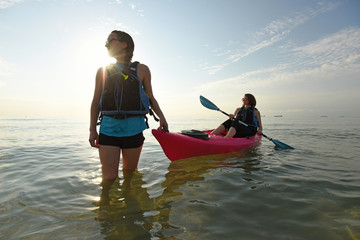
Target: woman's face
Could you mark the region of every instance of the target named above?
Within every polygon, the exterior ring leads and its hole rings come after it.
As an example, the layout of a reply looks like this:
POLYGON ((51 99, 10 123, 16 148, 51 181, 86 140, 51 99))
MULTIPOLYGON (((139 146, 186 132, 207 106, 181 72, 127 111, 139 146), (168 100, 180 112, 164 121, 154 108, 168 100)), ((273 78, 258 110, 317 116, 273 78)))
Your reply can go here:
POLYGON ((247 98, 245 94, 244 97, 242 99, 243 102, 246 106, 249 102, 248 96, 247 98))
POLYGON ((124 49, 125 49, 127 45, 126 42, 120 42, 116 33, 111 33, 108 37, 105 46, 108 50, 108 53, 110 57, 114 57, 115 58, 121 56, 121 54, 125 52, 124 49))

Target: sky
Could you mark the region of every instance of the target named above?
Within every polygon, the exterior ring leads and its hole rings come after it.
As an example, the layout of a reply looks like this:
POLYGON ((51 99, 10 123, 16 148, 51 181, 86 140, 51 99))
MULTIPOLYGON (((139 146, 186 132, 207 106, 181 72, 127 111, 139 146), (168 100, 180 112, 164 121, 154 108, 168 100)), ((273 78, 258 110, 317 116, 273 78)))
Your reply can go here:
POLYGON ((360 0, 331 0, 327 1, 305 0, 92 0, 0 0, 0 118, 16 117, 23 118, 76 116, 88 117, 95 84, 96 69, 116 61, 107 55, 105 42, 112 29, 127 31, 133 38, 136 46, 133 59, 147 65, 151 69, 153 92, 167 118, 187 118, 210 117, 219 114, 205 108, 200 104, 199 96, 203 95, 224 111, 231 113, 242 104, 241 99, 245 93, 251 93, 256 97, 257 107, 263 116, 281 115, 286 116, 360 116, 360 0))

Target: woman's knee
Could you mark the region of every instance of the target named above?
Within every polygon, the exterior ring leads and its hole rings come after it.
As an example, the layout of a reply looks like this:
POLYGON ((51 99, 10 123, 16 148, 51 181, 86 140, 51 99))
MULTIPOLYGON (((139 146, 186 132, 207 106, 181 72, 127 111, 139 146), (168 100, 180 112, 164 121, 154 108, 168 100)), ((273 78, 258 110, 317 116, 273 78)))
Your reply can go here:
POLYGON ((135 170, 137 167, 139 160, 142 148, 142 146, 141 146, 137 148, 122 149, 123 165, 123 170, 135 170))
POLYGON ((235 136, 236 132, 236 129, 232 127, 231 126, 225 137, 227 138, 231 138, 235 136))
POLYGON ((109 180, 113 180, 117 178, 118 176, 118 170, 120 158, 120 148, 112 146, 102 146, 104 145, 100 146, 99 151, 100 159, 102 167, 102 172, 103 178, 109 180))
POLYGON ((222 123, 222 126, 226 129, 224 130, 228 130, 231 126, 233 121, 230 119, 228 119, 228 120, 222 123))

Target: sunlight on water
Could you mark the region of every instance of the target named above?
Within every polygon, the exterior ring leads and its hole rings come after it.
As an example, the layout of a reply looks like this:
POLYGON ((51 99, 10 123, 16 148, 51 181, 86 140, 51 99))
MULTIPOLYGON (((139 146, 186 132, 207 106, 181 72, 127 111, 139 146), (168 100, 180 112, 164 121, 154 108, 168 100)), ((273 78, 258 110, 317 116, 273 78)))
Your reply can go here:
MULTIPOLYGON (((360 139, 358 119, 341 119, 343 124, 339 127, 338 120, 329 118, 309 120, 264 118, 264 133, 296 148, 292 150, 275 148, 273 142, 263 139, 260 145, 246 151, 186 159, 170 162, 148 129, 145 133, 146 139, 138 170, 133 172, 119 172, 119 178, 113 182, 102 182, 98 151, 88 146, 88 123, 82 119, 0 119, 1 138, 0 147, 0 239, 233 239, 236 235, 244 239, 360 239, 360 208, 359 149, 357 145, 360 139)), ((217 122, 196 119, 172 122, 174 132, 184 129, 204 129, 217 126, 217 122)))

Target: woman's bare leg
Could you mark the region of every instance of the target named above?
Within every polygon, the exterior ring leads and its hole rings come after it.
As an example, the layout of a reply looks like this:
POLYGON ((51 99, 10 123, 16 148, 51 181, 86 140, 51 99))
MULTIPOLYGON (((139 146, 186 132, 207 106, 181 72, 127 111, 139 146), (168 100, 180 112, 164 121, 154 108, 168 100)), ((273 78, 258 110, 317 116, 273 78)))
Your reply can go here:
POLYGON ((137 148, 122 149, 123 170, 135 170, 137 167, 139 160, 142 148, 142 146, 141 146, 137 148))
POLYGON ((236 131, 234 127, 230 127, 230 128, 225 137, 226 138, 232 138, 236 133, 236 131))
POLYGON ((216 135, 220 134, 226 130, 224 126, 222 125, 219 126, 219 127, 211 132, 211 134, 215 134, 216 135))
POLYGON ((120 156, 121 149, 119 147, 103 145, 100 145, 99 150, 99 154, 102 167, 102 173, 103 179, 112 180, 116 179, 118 176, 118 172, 120 156))

